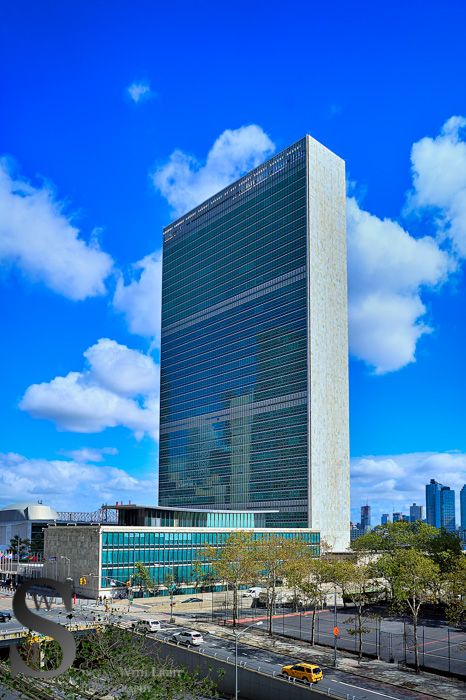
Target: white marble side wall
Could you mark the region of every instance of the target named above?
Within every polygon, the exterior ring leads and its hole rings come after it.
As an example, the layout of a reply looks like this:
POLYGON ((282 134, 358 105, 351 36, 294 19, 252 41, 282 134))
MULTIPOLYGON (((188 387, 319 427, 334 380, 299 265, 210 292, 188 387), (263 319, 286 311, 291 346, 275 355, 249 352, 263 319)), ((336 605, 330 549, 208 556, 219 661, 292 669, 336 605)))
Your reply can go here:
POLYGON ((322 536, 332 547, 334 551, 344 551, 349 545, 350 497, 349 484, 349 425, 347 272, 345 202, 345 162, 309 136, 307 140, 308 186, 308 363, 309 417, 310 424, 309 437, 309 526, 320 531, 322 536))

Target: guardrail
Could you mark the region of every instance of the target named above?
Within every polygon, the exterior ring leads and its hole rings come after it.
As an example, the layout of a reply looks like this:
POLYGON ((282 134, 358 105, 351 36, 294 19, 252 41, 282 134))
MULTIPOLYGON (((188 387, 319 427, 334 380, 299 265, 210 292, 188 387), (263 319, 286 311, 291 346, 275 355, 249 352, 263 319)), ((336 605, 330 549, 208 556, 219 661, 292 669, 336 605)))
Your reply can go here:
MULTIPOLYGON (((296 699, 301 697, 301 691, 306 692, 306 698, 310 697, 309 692, 315 693, 317 697, 330 697, 336 700, 363 700, 363 696, 355 695, 351 693, 341 694, 329 687, 325 689, 314 686, 310 686, 297 679, 281 677, 278 671, 273 672, 269 672, 261 665, 247 661, 241 660, 238 663, 238 671, 247 672, 258 674, 264 678, 258 681, 257 689, 264 688, 264 679, 269 679, 276 683, 280 683, 282 688, 287 687, 286 693, 283 697, 287 700, 293 700, 289 694, 291 687, 296 688, 296 699)), ((155 636, 150 638, 155 644, 163 644, 169 647, 181 649, 186 652, 196 655, 201 656, 207 660, 214 661, 222 665, 227 663, 234 672, 234 655, 229 655, 225 658, 217 652, 212 653, 210 649, 206 647, 188 647, 182 643, 160 638, 155 636)), ((280 691, 277 691, 277 695, 269 695, 271 688, 263 696, 268 699, 282 696, 280 691)), ((256 700, 259 696, 257 695, 251 695, 256 700)), ((227 692, 232 689, 225 688, 227 692)))

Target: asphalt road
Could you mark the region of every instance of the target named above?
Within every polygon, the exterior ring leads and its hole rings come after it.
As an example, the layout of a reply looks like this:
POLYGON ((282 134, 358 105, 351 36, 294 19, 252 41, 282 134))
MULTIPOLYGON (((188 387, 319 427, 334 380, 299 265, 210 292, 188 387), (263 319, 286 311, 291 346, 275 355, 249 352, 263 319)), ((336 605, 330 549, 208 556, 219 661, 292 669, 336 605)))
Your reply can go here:
MULTIPOLYGON (((370 679, 362 678, 342 670, 323 667, 324 679, 319 685, 319 689, 332 692, 341 697, 358 700, 380 700, 385 697, 394 700, 410 700, 428 697, 419 693, 370 679)), ((294 658, 248 645, 240 641, 238 645, 238 655, 239 663, 249 668, 276 675, 280 673, 282 665, 298 662, 300 658, 294 658)), ((204 634, 204 642, 201 647, 203 652, 234 663, 234 636, 231 640, 211 634, 204 634)), ((72 623, 90 621, 105 617, 103 607, 99 609, 91 605, 74 608, 72 623)), ((282 615, 274 620, 278 626, 277 632, 281 632, 281 626, 284 624, 288 634, 299 637, 299 615, 282 615)), ((41 614, 54 621, 64 624, 70 621, 66 619, 67 612, 62 608, 53 607, 50 611, 41 610, 41 614)), ((130 627, 135 620, 149 616, 143 609, 132 609, 130 613, 122 614, 121 620, 125 626, 130 627)), ((168 641, 174 632, 183 629, 178 625, 172 625, 162 620, 162 631, 151 636, 168 641)), ((0 624, 0 632, 24 629, 14 618, 9 622, 0 624)), ((434 649, 441 650, 442 639, 425 639, 425 645, 430 641, 435 642, 434 649)), ((301 634, 303 639, 303 619, 307 626, 310 622, 309 616, 304 616, 301 621, 301 634)), ((195 622, 187 620, 186 629, 195 629, 195 622)), ((343 628, 343 619, 348 619, 346 614, 339 622, 343 628)), ((157 618, 157 614, 151 614, 150 618, 157 618)), ((343 640, 339 640, 340 647, 343 648, 343 640)), ((324 623, 320 622, 322 634, 324 623)), ((255 620, 261 619, 259 614, 255 620)), ((351 644, 355 642, 350 638, 351 644)))
MULTIPOLYGON (((318 685, 319 689, 325 692, 329 690, 338 696, 346 698, 348 694, 350 700, 369 700, 381 700, 381 698, 388 698, 394 700, 410 700, 428 697, 419 693, 368 679, 362 678, 337 669, 322 667, 324 672, 324 679, 318 685)), ((238 646, 238 660, 241 665, 273 675, 279 674, 283 665, 297 662, 300 658, 292 658, 263 649, 247 645, 239 641, 238 646)), ((201 646, 202 652, 234 663, 235 646, 233 635, 231 641, 215 635, 204 633, 204 642, 201 646)), ((165 625, 161 631, 150 636, 169 641, 174 631, 180 631, 180 626, 165 625)), ((196 629, 187 625, 186 629, 196 629)))
MULTIPOLYGON (((418 647, 421 666, 434 671, 444 671, 466 676, 466 631, 450 627, 439 621, 423 621, 418 630, 418 647)), ((414 664, 414 639, 412 626, 408 623, 394 619, 377 620, 368 616, 364 618, 363 625, 367 631, 363 636, 363 652, 386 661, 414 664)), ((294 614, 288 609, 277 609, 273 622, 273 632, 295 639, 310 641, 312 612, 294 614)), ((351 635, 347 629, 354 627, 354 611, 349 608, 345 611, 339 611, 337 615, 337 625, 340 631, 338 642, 338 648, 356 652, 358 641, 356 635, 351 635)), ((332 610, 323 610, 316 613, 315 643, 333 647, 334 614, 332 610)), ((267 621, 265 610, 250 608, 249 601, 241 600, 240 620, 246 625, 257 620, 267 621)), ((226 615, 224 610, 216 610, 215 615, 220 618, 231 617, 231 609, 226 615)), ((204 619, 210 619, 207 612, 204 619)))

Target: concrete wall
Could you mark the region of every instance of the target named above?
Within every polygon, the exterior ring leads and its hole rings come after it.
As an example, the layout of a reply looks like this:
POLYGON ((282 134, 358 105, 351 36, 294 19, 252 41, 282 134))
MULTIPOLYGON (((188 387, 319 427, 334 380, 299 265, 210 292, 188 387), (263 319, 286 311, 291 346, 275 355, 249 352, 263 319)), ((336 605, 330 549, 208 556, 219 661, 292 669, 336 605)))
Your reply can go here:
POLYGON ((350 515, 349 492, 349 432, 347 267, 345 211, 346 207, 345 170, 344 161, 307 135, 308 203, 308 339, 309 443, 309 527, 318 530, 334 551, 342 551, 348 548, 350 515))
POLYGON ((64 580, 68 575, 68 561, 59 557, 64 556, 69 559, 69 573, 74 580, 77 594, 95 599, 99 594, 100 566, 100 526, 96 525, 85 526, 49 527, 44 530, 44 558, 57 557, 56 566, 54 562, 47 562, 47 575, 54 578, 56 571, 58 580, 64 580), (86 585, 80 585, 78 580, 82 577, 86 578, 86 585))
MULTIPOLYGON (((147 638, 148 642, 153 648, 155 654, 161 659, 172 659, 175 665, 183 666, 190 671, 197 671, 201 677, 210 676, 222 694, 233 695, 235 687, 235 674, 234 663, 227 663, 184 647, 160 642, 147 638)), ((248 669, 238 668, 238 682, 241 700, 310 700, 314 698, 320 700, 329 695, 313 688, 280 679, 248 669)))

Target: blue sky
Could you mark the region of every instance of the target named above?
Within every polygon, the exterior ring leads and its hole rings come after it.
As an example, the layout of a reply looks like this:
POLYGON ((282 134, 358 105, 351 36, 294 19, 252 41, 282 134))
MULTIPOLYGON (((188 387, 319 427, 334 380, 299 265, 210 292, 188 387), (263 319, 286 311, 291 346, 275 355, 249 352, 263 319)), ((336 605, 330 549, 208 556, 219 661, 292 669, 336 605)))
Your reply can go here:
POLYGON ((0 209, 1 380, 0 501, 41 498, 60 509, 94 509, 107 500, 152 501, 155 489, 158 339, 157 335, 161 228, 179 213, 307 132, 347 160, 351 359, 350 374, 353 518, 367 498, 377 514, 424 501, 423 485, 432 476, 458 489, 466 480, 466 407, 465 403, 466 111, 464 32, 466 8, 462 2, 426 3, 247 3, 240 0, 233 4, 176 2, 164 7, 154 2, 6 3, 1 10, 0 209))

